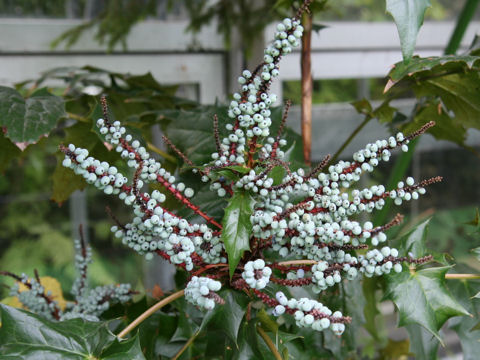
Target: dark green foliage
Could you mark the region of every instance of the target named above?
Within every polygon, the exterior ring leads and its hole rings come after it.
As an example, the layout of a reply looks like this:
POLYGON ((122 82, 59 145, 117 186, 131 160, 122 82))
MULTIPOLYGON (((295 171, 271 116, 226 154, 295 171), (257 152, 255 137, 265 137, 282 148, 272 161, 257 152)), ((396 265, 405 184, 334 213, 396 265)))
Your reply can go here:
POLYGON ((4 359, 67 359, 78 360, 95 358, 100 359, 118 360, 123 359, 141 360, 145 358, 141 351, 138 337, 134 337, 128 340, 120 342, 108 329, 108 323, 89 322, 77 319, 60 322, 52 322, 33 314, 0 304, 0 312, 2 324, 0 328, 0 353, 4 359))
POLYGON ((244 252, 250 250, 250 246, 249 242, 252 230, 252 224, 249 217, 253 214, 253 212, 255 201, 250 194, 240 191, 233 195, 230 199, 223 218, 223 222, 222 241, 225 245, 225 249, 228 255, 228 260, 230 273, 230 277, 232 277, 238 263, 243 256, 244 252))
POLYGON ((156 0, 129 0, 127 1, 107 1, 103 10, 91 20, 69 30, 56 39, 52 43, 52 47, 55 47, 62 43, 68 48, 77 42, 82 33, 89 28, 96 27, 95 39, 101 44, 106 44, 109 50, 113 50, 114 46, 120 43, 125 51, 126 47, 126 38, 133 25, 151 15, 154 15, 156 11, 156 0))
POLYGON ((386 11, 391 14, 394 19, 398 29, 404 62, 408 64, 413 54, 417 35, 420 28, 423 23, 424 15, 427 8, 431 6, 430 1, 428 0, 386 0, 386 11))
POLYGON ((64 103, 62 98, 50 94, 45 88, 37 90, 26 99, 14 89, 2 86, 0 89, 0 126, 3 126, 6 131, 6 137, 15 142, 20 142, 31 143, 36 141, 43 135, 47 135, 56 125, 59 119, 65 116, 64 103))

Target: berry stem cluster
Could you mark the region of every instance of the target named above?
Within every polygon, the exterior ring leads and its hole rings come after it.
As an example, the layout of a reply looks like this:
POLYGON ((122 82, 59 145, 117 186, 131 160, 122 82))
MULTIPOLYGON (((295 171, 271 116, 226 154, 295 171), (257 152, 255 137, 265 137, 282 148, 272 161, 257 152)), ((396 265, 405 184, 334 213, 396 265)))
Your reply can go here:
POLYGON ((409 142, 435 125, 431 121, 410 135, 399 133, 386 139, 373 141, 355 153, 351 161, 342 160, 333 163, 329 155, 309 171, 291 168, 283 148, 288 144, 283 134, 290 105, 288 101, 277 135, 271 136, 272 115, 271 108, 277 97, 269 91, 271 83, 279 74, 279 60, 298 46, 304 30, 299 20, 311 1, 305 1, 295 17, 285 19, 277 25, 274 41, 265 48, 263 62, 252 72, 245 70, 238 79, 240 90, 234 94, 227 111, 230 121, 225 125, 228 135, 220 137, 218 116, 213 118, 213 138, 216 149, 208 163, 197 166, 165 136, 164 141, 218 197, 235 198, 237 194, 246 194, 253 200, 248 237, 250 250, 244 252, 233 274, 229 273, 229 260, 222 224, 193 203, 194 191, 180 182, 147 152, 146 148, 117 121, 112 123, 108 118, 106 99, 102 98, 104 117, 96 123, 105 140, 117 151, 134 173, 131 182, 114 166, 91 157, 87 151, 72 144, 60 147, 65 155, 64 164, 107 195, 117 195, 133 212, 133 221, 124 225, 117 222, 111 229, 123 243, 149 259, 157 254, 190 274, 184 293, 187 300, 198 307, 210 310, 224 301, 217 293, 222 286, 229 286, 261 300, 276 316, 293 315, 298 326, 311 328, 318 331, 329 329, 340 336, 351 319, 338 311, 332 311, 318 300, 287 298, 280 290, 274 299, 265 291, 272 288, 308 286, 318 294, 343 282, 404 271, 403 263, 422 264, 431 260, 431 256, 415 259, 399 255, 399 250, 388 247, 386 231, 401 222, 403 216, 397 215, 389 223, 375 227, 370 221, 360 222, 360 215, 382 209, 388 197, 397 205, 417 199, 426 192, 426 187, 441 180, 437 177, 417 182, 411 177, 399 182, 395 188, 387 189, 382 185, 374 185, 361 189, 355 188, 363 174, 372 172, 382 161, 387 162, 396 148, 407 151, 409 142), (163 205, 168 194, 204 221, 188 221, 163 205), (161 184, 163 191, 149 191, 148 183, 161 184), (278 175, 279 171, 284 173, 280 180, 278 175), (226 170, 233 176, 224 176, 226 170))

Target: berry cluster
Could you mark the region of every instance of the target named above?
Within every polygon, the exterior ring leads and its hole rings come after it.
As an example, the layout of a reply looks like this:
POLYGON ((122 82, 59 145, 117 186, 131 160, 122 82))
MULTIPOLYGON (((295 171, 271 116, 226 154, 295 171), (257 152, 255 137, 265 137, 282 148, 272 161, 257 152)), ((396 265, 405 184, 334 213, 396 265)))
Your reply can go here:
POLYGON ((250 261, 244 264, 244 270, 242 273, 242 277, 245 281, 252 289, 256 289, 260 290, 266 287, 269 282, 272 271, 270 267, 265 266, 265 261, 261 259, 257 259, 254 261, 250 261))
POLYGON ((17 281, 10 289, 10 295, 17 297, 22 304, 31 311, 50 320, 64 320, 76 318, 82 318, 89 321, 99 321, 99 317, 104 311, 108 310, 111 304, 116 303, 125 303, 131 300, 135 293, 131 288, 129 284, 99 286, 93 289, 88 289, 88 281, 87 272, 89 263, 91 263, 91 256, 92 250, 85 242, 83 236, 82 228, 80 226, 80 240, 75 240, 75 267, 77 271, 77 276, 71 289, 71 293, 74 297, 74 302, 68 302, 65 309, 60 308, 58 301, 54 300, 53 294, 49 291, 46 292, 37 271, 35 269, 35 278, 30 278, 24 274, 18 276, 9 272, 0 272, 0 274, 11 277, 17 281), (22 283, 26 289, 24 290, 19 287, 22 283))
POLYGON ((32 312, 43 315, 46 318, 50 320, 59 319, 60 313, 57 302, 51 299, 51 292, 45 293, 45 289, 41 284, 40 280, 37 273, 35 273, 36 277, 31 279, 25 274, 23 274, 19 277, 9 273, 3 272, 2 275, 13 276, 17 281, 10 289, 10 296, 16 296, 20 302, 32 312), (29 289, 25 291, 20 291, 20 283, 29 289))
POLYGON ((385 140, 376 140, 355 153, 352 160, 331 163, 329 155, 311 171, 290 169, 280 148, 288 143, 282 137, 288 112, 284 115, 276 136, 270 136, 271 106, 277 98, 268 92, 273 79, 278 75, 280 58, 297 46, 303 30, 298 20, 310 1, 306 1, 293 19, 286 19, 278 25, 274 41, 265 51, 263 63, 253 72, 245 70, 239 80, 242 90, 234 94, 228 112, 231 122, 225 125, 229 135, 220 140, 218 118, 214 117, 214 138, 217 150, 209 163, 197 167, 165 136, 165 141, 202 180, 210 183, 210 190, 222 197, 249 194, 255 201, 250 217, 252 231, 248 234, 250 251, 244 253, 235 270, 230 273, 226 247, 222 240, 223 226, 194 203, 193 192, 162 167, 119 123, 108 121, 106 102, 103 98, 104 118, 97 121, 100 132, 135 172, 130 182, 113 167, 88 156, 88 152, 73 145, 61 148, 65 155, 64 165, 72 169, 107 194, 117 194, 133 211, 133 220, 128 224, 117 223, 112 230, 125 244, 149 259, 155 254, 190 272, 192 277, 186 285, 185 296, 193 304, 209 310, 222 301, 216 292, 223 283, 258 298, 279 316, 285 313, 293 315, 299 326, 307 326, 319 331, 329 328, 336 334, 341 334, 350 318, 337 311, 333 312, 319 302, 305 298, 288 300, 281 292, 274 299, 266 293, 273 286, 311 286, 315 292, 321 292, 344 281, 358 279, 362 274, 368 277, 401 271, 403 262, 419 264, 429 261, 431 257, 416 259, 398 256, 398 251, 387 246, 386 230, 402 221, 399 214, 389 223, 374 227, 372 223, 358 221, 362 214, 383 208, 386 198, 392 198, 397 205, 423 195, 427 186, 442 179, 438 177, 418 182, 409 177, 393 189, 386 189, 382 184, 360 189, 353 189, 361 176, 374 170, 381 161, 389 161, 392 151, 397 148, 407 152, 409 142, 435 124, 429 123, 410 135, 399 133, 385 140), (166 199, 166 192, 205 221, 201 224, 188 221, 161 205, 166 199), (146 191, 144 185, 155 181, 163 190, 146 191), (283 179, 279 183, 272 174, 273 169, 284 171, 283 179), (358 255, 356 250, 367 250, 372 247, 365 255, 358 255), (224 171, 231 173, 231 177, 222 176, 224 171))
POLYGON ((191 302, 191 303, 207 310, 210 310, 214 308, 216 302, 223 303, 223 299, 222 299, 215 293, 221 289, 221 282, 210 279, 211 278, 193 276, 186 286, 185 291, 185 297, 187 301, 191 302))

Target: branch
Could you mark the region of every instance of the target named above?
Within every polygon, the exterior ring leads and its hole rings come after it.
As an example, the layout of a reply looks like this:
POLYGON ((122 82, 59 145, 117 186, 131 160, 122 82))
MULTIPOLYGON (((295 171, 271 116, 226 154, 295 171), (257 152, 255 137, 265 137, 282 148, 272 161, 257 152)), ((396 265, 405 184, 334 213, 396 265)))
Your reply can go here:
POLYGON ((264 341, 271 351, 274 356, 276 360, 283 360, 281 355, 275 345, 270 338, 266 333, 261 327, 257 325, 256 330, 257 328, 257 331, 264 341))
POLYGON ((445 279, 460 280, 471 280, 480 279, 480 275, 476 274, 445 274, 445 279))
POLYGON ((172 360, 176 360, 180 358, 180 357, 196 338, 199 335, 200 331, 197 331, 192 335, 184 345, 176 354, 172 359, 172 360))
POLYGON ((170 303, 183 296, 184 296, 184 289, 176 292, 165 298, 148 309, 138 317, 117 335, 118 338, 123 338, 136 327, 158 310, 164 306, 170 303))

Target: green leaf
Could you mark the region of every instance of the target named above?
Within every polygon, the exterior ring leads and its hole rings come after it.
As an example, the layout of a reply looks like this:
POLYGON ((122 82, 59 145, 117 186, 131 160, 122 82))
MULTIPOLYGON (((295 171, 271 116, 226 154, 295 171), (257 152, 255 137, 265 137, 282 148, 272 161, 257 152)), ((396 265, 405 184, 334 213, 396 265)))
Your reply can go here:
POLYGON ((480 261, 480 247, 478 247, 471 250, 471 251, 477 259, 478 260, 480 261))
POLYGON ((403 92, 412 90, 423 105, 415 109, 419 112, 414 122, 419 123, 424 122, 428 119, 435 121, 439 125, 428 131, 438 138, 450 140, 459 144, 464 144, 466 130, 470 128, 480 129, 480 105, 478 101, 480 94, 480 89, 478 85, 480 81, 480 56, 446 56, 442 57, 422 58, 414 57, 408 65, 401 63, 396 64, 389 75, 390 79, 384 91, 391 91, 393 96, 397 96, 403 92))
POLYGON ((406 234, 400 238, 401 249, 403 249, 403 253, 406 255, 410 253, 414 258, 418 258, 424 256, 426 253, 426 242, 428 231, 428 225, 431 219, 428 219, 416 226, 406 234))
POLYGON ((405 133, 412 133, 424 125, 432 120, 435 120, 436 125, 427 132, 439 140, 448 140, 462 145, 466 139, 466 129, 461 123, 454 118, 450 117, 439 101, 434 100, 426 103, 418 107, 413 121, 409 122, 400 129, 405 133))
POLYGON ((390 105, 389 102, 386 101, 373 111, 373 116, 378 119, 380 123, 389 123, 393 120, 395 113, 398 110, 390 105))
MULTIPOLYGON (((58 203, 62 203, 67 200, 72 193, 76 190, 81 190, 86 187, 86 183, 82 176, 76 174, 70 169, 63 166, 62 162, 64 158, 64 154, 58 151, 57 156, 57 164, 53 174, 53 190, 52 199, 58 203)), ((65 129, 66 135, 65 142, 67 145, 71 143, 75 144, 78 147, 82 147, 90 151, 99 141, 96 135, 91 130, 90 124, 79 122, 70 127, 65 129)))
POLYGON ((386 11, 392 15, 396 24, 400 39, 403 58, 405 62, 408 62, 411 58, 413 54, 416 42, 418 32, 423 22, 426 9, 431 6, 429 0, 386 0, 386 11))
POLYGON ((476 298, 472 298, 472 295, 480 290, 480 287, 478 281, 463 281, 453 280, 448 283, 448 287, 456 296, 458 300, 468 311, 474 315, 473 317, 466 316, 458 317, 449 320, 449 327, 457 333, 462 347, 463 358, 469 360, 473 360, 477 359, 480 352, 480 330, 478 327, 478 323, 480 314, 477 309, 479 309, 480 301, 476 298))
POLYGON ((409 341, 408 339, 397 341, 393 340, 389 338, 386 346, 380 350, 380 354, 382 359, 401 359, 413 355, 409 351, 409 341))
POLYGON ((224 305, 216 307, 215 312, 208 324, 207 331, 211 331, 213 329, 221 330, 233 343, 237 344, 237 338, 240 327, 247 308, 247 303, 242 294, 232 291, 226 291, 224 297, 222 291, 221 295, 226 300, 224 305))
POLYGON ((64 158, 63 152, 62 154, 57 154, 57 164, 53 174, 53 187, 52 200, 60 204, 67 200, 74 191, 78 190, 82 190, 86 187, 86 183, 82 176, 76 174, 69 168, 62 166, 62 162, 64 158))
POLYGON ((365 298, 365 304, 363 310, 365 321, 364 327, 372 336, 376 340, 380 339, 380 334, 382 329, 379 326, 376 321, 376 316, 380 314, 380 312, 377 307, 377 299, 376 294, 378 287, 378 280, 370 278, 365 278, 362 283, 363 294, 365 298))
POLYGON ((278 332, 279 327, 276 321, 271 318, 264 309, 262 309, 257 313, 257 317, 260 321, 264 329, 271 332, 275 334, 278 332))
POLYGON ((140 360, 145 359, 140 349, 138 337, 124 342, 119 342, 116 338, 108 329, 108 322, 90 322, 80 319, 76 319, 59 322, 50 321, 31 313, 0 304, 0 311, 2 324, 0 331, 1 354, 13 358, 17 357, 26 360, 54 358, 67 360, 100 359, 118 360, 126 358, 140 360))
POLYGON ((404 272, 397 274, 385 276, 387 285, 385 295, 385 299, 393 300, 399 312, 399 326, 405 326, 411 324, 417 324, 422 326, 435 336, 441 343, 442 341, 438 332, 445 321, 454 316, 465 315, 469 314, 465 308, 452 297, 445 285, 445 274, 452 268, 448 266, 443 267, 422 269, 415 272, 404 272))
POLYGON ((20 149, 16 146, 8 139, 5 136, 0 127, 0 173, 2 173, 7 167, 12 159, 19 156, 21 153, 20 149))
POLYGON ((58 120, 65 116, 65 108, 63 99, 49 93, 44 89, 37 90, 31 97, 24 99, 21 94, 11 88, 0 86, 0 126, 5 126, 7 130, 6 136, 14 142, 26 142, 31 143, 35 142, 43 135, 47 135, 55 127, 58 120))
POLYGON ((144 360, 145 358, 142 352, 140 345, 139 336, 135 334, 135 336, 127 340, 119 341, 117 337, 112 344, 101 353, 100 359, 111 360, 122 360, 126 359, 133 360, 144 360))
POLYGON ((250 194, 238 191, 240 192, 235 192, 230 200, 225 212, 222 224, 223 229, 221 239, 224 243, 228 258, 230 274, 230 279, 232 276, 237 266, 245 251, 249 251, 250 249, 249 242, 252 229, 250 218, 253 212, 255 201, 250 194))
POLYGON ((422 58, 417 56, 413 57, 409 63, 401 62, 396 63, 388 75, 391 81, 395 84, 402 80, 413 79, 419 80, 427 76, 440 75, 443 73, 458 73, 470 70, 476 70, 480 64, 480 56, 463 55, 453 56, 449 56, 445 56, 422 58))
POLYGON ((370 102, 366 99, 365 98, 360 100, 351 103, 351 104, 356 110, 359 114, 362 114, 370 116, 372 113, 372 106, 370 102))
POLYGON ((259 342, 263 340, 258 338, 255 322, 247 322, 243 322, 239 332, 238 341, 238 351, 234 351, 232 359, 237 360, 259 360, 261 359, 270 360, 269 358, 265 358, 260 351, 259 346, 259 342))
POLYGON ((410 352, 416 355, 416 358, 421 359, 429 360, 433 360, 437 359, 437 355, 439 343, 438 339, 425 329, 421 326, 416 324, 410 324, 405 327, 409 334, 410 344, 410 352))
POLYGON ((480 96, 480 88, 478 85, 480 81, 480 77, 478 73, 469 72, 464 74, 453 74, 435 78, 431 78, 417 85, 413 89, 417 97, 428 97, 432 96, 439 97, 447 109, 451 111, 455 114, 455 121, 468 128, 475 128, 480 129, 480 121, 478 121, 480 114, 480 103, 478 99, 480 96))
MULTIPOLYGON (((66 136, 64 141, 66 145, 71 143, 88 150, 91 156, 96 157, 102 161, 106 161, 112 163, 118 158, 118 154, 114 151, 109 152, 100 139, 91 129, 91 124, 86 122, 79 122, 65 129, 66 136)), ((75 174, 71 169, 63 167, 62 162, 64 158, 64 154, 59 151, 57 153, 57 164, 53 174, 53 190, 52 199, 57 202, 61 203, 68 199, 71 194, 76 190, 81 190, 85 188, 86 184, 85 180, 80 176, 75 174)))
POLYGON ((211 161, 211 155, 216 149, 213 133, 213 121, 214 115, 218 115, 220 135, 224 130, 224 126, 229 120, 226 115, 227 114, 226 107, 208 106, 201 106, 190 110, 165 110, 157 112, 158 118, 161 123, 166 134, 175 146, 181 151, 195 164, 204 164, 211 161))

